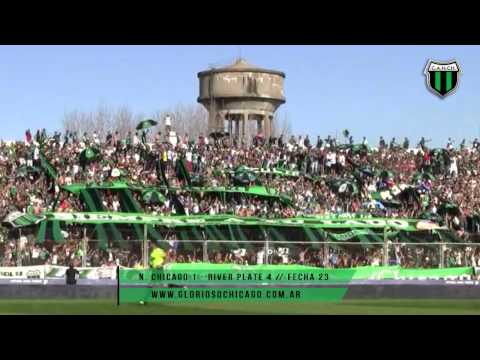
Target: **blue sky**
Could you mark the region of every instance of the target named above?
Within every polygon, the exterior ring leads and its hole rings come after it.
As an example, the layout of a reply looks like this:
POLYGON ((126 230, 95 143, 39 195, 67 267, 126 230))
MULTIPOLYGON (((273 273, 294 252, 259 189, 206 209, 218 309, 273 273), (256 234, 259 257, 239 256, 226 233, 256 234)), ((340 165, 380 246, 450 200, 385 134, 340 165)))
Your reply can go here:
POLYGON ((73 110, 93 111, 102 103, 113 107, 127 105, 134 111, 148 114, 183 103, 191 104, 196 102, 198 87, 196 74, 210 65, 227 65, 240 55, 255 65, 281 70, 286 73, 285 90, 287 101, 278 111, 281 118, 288 115, 295 134, 309 134, 311 138, 339 134, 347 127, 358 141, 365 134, 371 143, 377 143, 381 134, 389 140, 394 135, 400 140, 406 135, 414 142, 422 135, 432 139, 434 145, 444 145, 449 136, 456 139, 480 137, 480 70, 480 46, 210 46, 196 45, 192 46, 0 46, 0 116, 2 123, 1 139, 22 138, 26 128, 46 127, 48 131, 60 130, 63 113, 73 110), (429 58, 441 61, 455 59, 459 62, 462 72, 458 89, 455 94, 441 100, 426 90, 423 68, 429 58))

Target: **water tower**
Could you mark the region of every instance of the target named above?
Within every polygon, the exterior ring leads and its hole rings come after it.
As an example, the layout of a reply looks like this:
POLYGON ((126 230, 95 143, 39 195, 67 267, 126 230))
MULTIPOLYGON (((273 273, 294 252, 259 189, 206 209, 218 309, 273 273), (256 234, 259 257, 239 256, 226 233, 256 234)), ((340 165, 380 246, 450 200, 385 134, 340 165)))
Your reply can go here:
POLYGON ((216 132, 227 133, 231 136, 245 139, 249 141, 253 136, 260 134, 269 139, 272 133, 273 114, 281 104, 285 103, 284 90, 283 91, 285 75, 283 72, 256 67, 239 58, 234 64, 226 67, 207 70, 198 73, 200 87, 198 100, 209 112, 209 118, 208 123, 209 133, 216 132))

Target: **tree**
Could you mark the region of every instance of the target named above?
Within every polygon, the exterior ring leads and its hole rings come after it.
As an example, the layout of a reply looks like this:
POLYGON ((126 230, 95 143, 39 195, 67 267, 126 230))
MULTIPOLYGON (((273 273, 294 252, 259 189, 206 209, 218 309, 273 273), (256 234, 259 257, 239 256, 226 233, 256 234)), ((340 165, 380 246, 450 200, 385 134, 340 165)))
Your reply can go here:
POLYGON ((348 129, 344 129, 342 133, 345 139, 345 143, 347 142, 350 134, 348 129))
POLYGON ((179 135, 183 135, 188 134, 190 138, 196 138, 201 134, 206 135, 208 130, 208 112, 200 105, 191 105, 177 104, 175 107, 163 110, 158 110, 152 115, 152 119, 158 122, 158 126, 153 130, 157 132, 159 131, 164 132, 166 126, 165 121, 166 116, 170 115, 172 123, 172 131, 175 131, 179 135))
POLYGON ((150 116, 140 113, 134 113, 126 106, 122 106, 116 109, 100 104, 95 111, 89 112, 75 110, 65 113, 62 120, 64 131, 77 132, 78 136, 86 132, 90 134, 96 131, 100 138, 104 139, 108 132, 113 132, 118 131, 120 136, 124 137, 129 131, 133 131, 138 123, 147 118, 151 118, 158 122, 158 126, 153 129, 153 133, 165 131, 165 116, 170 115, 172 119, 172 130, 180 135, 189 134, 190 137, 198 137, 200 133, 206 134, 208 129, 208 112, 200 105, 187 105, 179 104, 172 109, 157 110, 150 116))
POLYGON ((274 118, 272 123, 272 127, 271 131, 273 137, 280 137, 282 134, 284 138, 288 138, 292 133, 291 124, 290 119, 288 113, 285 113, 282 120, 280 120, 280 117, 278 113, 275 113, 274 118))
POLYGON ((66 131, 75 132, 79 135, 86 133, 90 134, 96 131, 100 138, 105 138, 109 131, 119 131, 120 135, 124 135, 130 130, 135 127, 135 118, 132 112, 125 106, 120 107, 116 111, 106 105, 100 104, 95 111, 87 112, 76 110, 74 110, 64 114, 62 121, 64 130, 66 131))

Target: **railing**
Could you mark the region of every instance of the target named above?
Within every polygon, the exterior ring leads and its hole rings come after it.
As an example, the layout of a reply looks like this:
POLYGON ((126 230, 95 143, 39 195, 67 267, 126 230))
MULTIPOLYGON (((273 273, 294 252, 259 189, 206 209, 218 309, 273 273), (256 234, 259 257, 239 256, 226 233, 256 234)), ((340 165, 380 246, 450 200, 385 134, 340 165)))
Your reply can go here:
POLYGON ((342 241, 330 242, 310 241, 234 240, 162 240, 158 241, 146 240, 128 240, 123 245, 111 242, 103 245, 98 241, 85 238, 77 241, 70 241, 65 244, 54 244, 50 247, 32 243, 20 244, 17 240, 4 242, 4 248, 0 255, 0 266, 41 265, 47 264, 58 265, 68 265, 72 262, 77 266, 99 266, 107 264, 113 265, 149 267, 150 253, 155 245, 164 248, 169 262, 212 262, 248 264, 283 264, 292 263, 326 267, 348 267, 366 265, 399 265, 413 268, 417 267, 436 268, 463 266, 480 266, 480 243, 465 243, 428 242, 410 243, 392 241, 376 242, 354 242, 342 241), (5 243, 11 249, 5 251, 5 243), (12 242, 16 247, 12 248, 12 242))

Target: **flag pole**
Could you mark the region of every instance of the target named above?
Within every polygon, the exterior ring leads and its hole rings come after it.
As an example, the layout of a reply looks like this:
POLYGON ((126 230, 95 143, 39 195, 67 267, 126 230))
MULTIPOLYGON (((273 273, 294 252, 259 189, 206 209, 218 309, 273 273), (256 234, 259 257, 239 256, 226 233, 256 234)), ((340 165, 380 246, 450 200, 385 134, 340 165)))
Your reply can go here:
POLYGON ((86 267, 87 265, 86 261, 87 257, 87 229, 85 225, 83 231, 82 248, 83 253, 82 260, 82 267, 86 267))
POLYGON ((147 225, 145 222, 144 227, 144 238, 142 244, 143 244, 142 249, 143 261, 143 265, 144 269, 148 268, 148 258, 147 235, 147 225))
POLYGON ((21 239, 22 235, 21 234, 21 228, 18 228, 18 233, 17 250, 16 254, 17 258, 17 262, 16 266, 22 266, 22 258, 21 239))
POLYGON ((388 266, 388 237, 387 235, 388 227, 385 227, 384 230, 384 241, 383 258, 383 264, 384 266, 388 266))

